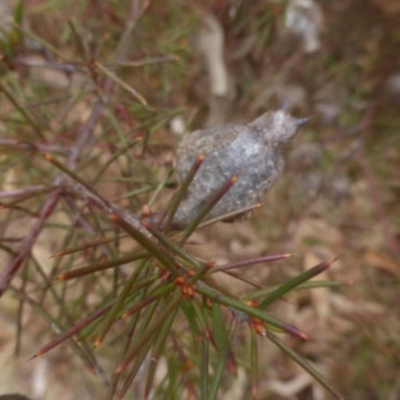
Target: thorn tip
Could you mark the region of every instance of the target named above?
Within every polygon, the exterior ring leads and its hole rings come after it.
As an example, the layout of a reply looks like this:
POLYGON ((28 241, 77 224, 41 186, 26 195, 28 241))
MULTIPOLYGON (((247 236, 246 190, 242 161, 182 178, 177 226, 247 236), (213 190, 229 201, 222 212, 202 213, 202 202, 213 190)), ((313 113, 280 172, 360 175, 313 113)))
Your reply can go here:
POLYGON ((307 117, 303 118, 297 119, 296 124, 297 122, 297 125, 299 128, 305 124, 310 120, 310 117, 307 117))

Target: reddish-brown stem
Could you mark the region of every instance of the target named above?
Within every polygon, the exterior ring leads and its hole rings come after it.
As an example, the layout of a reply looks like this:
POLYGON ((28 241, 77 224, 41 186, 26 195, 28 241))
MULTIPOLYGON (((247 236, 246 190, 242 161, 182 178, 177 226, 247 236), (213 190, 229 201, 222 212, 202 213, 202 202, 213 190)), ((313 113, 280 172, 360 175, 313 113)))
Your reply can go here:
POLYGON ((0 139, 0 146, 4 147, 8 147, 20 150, 28 151, 33 152, 56 153, 61 154, 67 154, 71 151, 69 148, 55 145, 43 144, 38 144, 30 142, 23 141, 19 141, 14 139, 0 139))

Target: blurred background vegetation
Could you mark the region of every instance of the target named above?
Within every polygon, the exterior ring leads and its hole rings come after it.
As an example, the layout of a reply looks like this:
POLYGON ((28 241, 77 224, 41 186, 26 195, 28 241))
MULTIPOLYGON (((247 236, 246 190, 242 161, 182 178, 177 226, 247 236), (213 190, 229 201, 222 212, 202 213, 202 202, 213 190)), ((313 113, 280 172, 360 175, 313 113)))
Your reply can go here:
MULTIPOLYGON (((101 195, 140 215, 145 204, 155 211, 162 210, 175 185, 171 174, 174 151, 182 133, 223 122, 246 121, 287 101, 293 115, 311 117, 310 122, 285 149, 286 173, 249 221, 216 225, 194 233, 192 253, 221 264, 267 254, 294 253, 289 260, 261 267, 252 265, 242 274, 261 283, 277 284, 325 260, 341 256, 321 278, 344 283, 343 287, 294 292, 275 304, 273 314, 293 324, 312 338, 307 343, 289 337, 285 342, 309 359, 347 399, 400 399, 399 281, 400 265, 400 8, 398 0, 308 0, 98 1, 33 0, 22 2, 0 1, 0 174, 1 269, 14 258, 23 239, 34 231, 34 222, 51 195, 51 182, 60 173, 43 156, 44 152, 57 156, 93 185, 101 195)), ((90 374, 74 352, 64 344, 45 356, 26 362, 27 358, 55 336, 43 311, 52 307, 44 296, 38 307, 31 307, 10 288, 0 301, 0 394, 17 390, 44 399, 102 398, 103 380, 90 374)), ((25 284, 36 295, 47 283, 43 276, 78 265, 102 252, 97 248, 75 258, 50 258, 57 252, 94 240, 89 231, 73 233, 80 212, 66 198, 28 251, 39 279, 23 264, 9 285, 21 291, 25 284)), ((304 371, 267 342, 260 345, 258 399, 326 399, 329 395, 304 371)), ((94 278, 84 282, 67 304, 75 315, 90 309, 108 283, 94 278)), ((239 365, 221 392, 221 398, 250 399, 245 367, 239 365)), ((100 348, 102 361, 113 360, 118 342, 109 341, 100 348)), ((114 229, 95 217, 90 221, 107 238, 114 229)), ((244 285, 221 275, 221 281, 242 292, 244 285)), ((118 245, 128 250, 133 243, 122 236, 118 245)), ((237 339, 238 346, 247 340, 239 327, 237 339)))

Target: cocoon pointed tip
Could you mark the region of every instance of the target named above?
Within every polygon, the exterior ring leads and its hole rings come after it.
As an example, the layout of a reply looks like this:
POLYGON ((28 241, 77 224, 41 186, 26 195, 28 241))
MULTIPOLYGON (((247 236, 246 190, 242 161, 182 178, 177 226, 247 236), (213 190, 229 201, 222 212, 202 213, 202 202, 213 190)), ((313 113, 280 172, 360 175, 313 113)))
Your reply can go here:
POLYGON ((296 124, 297 122, 297 125, 299 128, 307 123, 310 119, 310 117, 307 117, 303 118, 297 119, 296 124))

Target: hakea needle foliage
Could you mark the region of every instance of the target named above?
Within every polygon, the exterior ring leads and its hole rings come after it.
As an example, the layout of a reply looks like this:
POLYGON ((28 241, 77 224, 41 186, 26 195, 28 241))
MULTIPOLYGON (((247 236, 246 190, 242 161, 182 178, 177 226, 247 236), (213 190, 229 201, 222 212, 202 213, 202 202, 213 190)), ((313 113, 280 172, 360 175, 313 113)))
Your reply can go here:
MULTIPOLYGON (((53 254, 54 267, 49 278, 42 272, 46 285, 45 293, 53 298, 63 317, 58 319, 41 307, 39 301, 23 291, 10 287, 22 300, 39 309, 51 325, 57 328, 57 336, 33 354, 32 359, 42 356, 61 344, 69 344, 89 370, 101 377, 108 388, 108 398, 128 399, 131 393, 140 391, 145 398, 158 397, 157 393, 173 393, 187 397, 215 399, 224 386, 225 375, 235 368, 240 352, 232 344, 239 325, 248 325, 251 348, 249 354, 256 355, 258 342, 253 336, 260 336, 277 346, 306 370, 331 393, 337 398, 342 398, 319 372, 305 359, 288 347, 281 335, 289 335, 305 341, 310 339, 307 333, 270 313, 271 305, 294 290, 307 287, 311 279, 329 268, 335 260, 323 262, 275 287, 266 287, 243 276, 239 270, 256 265, 260 267, 287 259, 291 254, 267 255, 217 266, 212 258, 205 260, 194 257, 186 244, 195 230, 201 227, 208 214, 238 182, 236 175, 229 179, 207 200, 183 230, 173 230, 174 215, 205 158, 198 157, 164 213, 155 218, 148 215, 141 218, 104 197, 70 168, 52 155, 46 155, 45 160, 61 172, 50 192, 51 196, 61 196, 71 208, 78 207, 89 210, 80 213, 77 220, 82 226, 92 221, 102 227, 104 234, 80 244, 73 238, 78 238, 76 230, 71 230, 66 246, 53 254), (215 275, 218 271, 248 284, 250 290, 240 296, 231 289, 220 284, 215 275), (114 342, 114 369, 106 372, 96 353, 114 342), (83 295, 79 301, 84 310, 77 313, 68 308, 68 294, 81 290, 83 295), (94 305, 87 307, 87 284, 97 286, 99 291, 94 305), (174 363, 161 381, 157 379, 158 362, 174 363), (118 251, 118 240, 131 240, 136 250, 124 252, 118 251), (77 258, 89 260, 86 265, 74 266, 77 258), (142 371, 145 366, 145 380, 142 371)), ((204 224, 211 224, 255 209, 247 205, 243 208, 208 220, 204 224)), ((258 365, 255 356, 250 356, 249 376, 255 394, 258 365)), ((331 286, 336 283, 319 281, 311 287, 331 286)), ((10 264, 14 266, 24 259, 21 254, 10 264)), ((47 216, 52 210, 45 207, 40 215, 47 216)), ((10 202, 7 207, 17 205, 10 202)))
MULTIPOLYGON (((259 346, 275 345, 310 374, 336 398, 342 398, 309 362, 285 343, 285 336, 291 336, 303 341, 309 340, 309 334, 273 314, 272 305, 294 290, 339 285, 336 281, 309 281, 329 268, 334 261, 326 261, 274 287, 264 285, 243 275, 240 270, 251 267, 266 268, 272 263, 283 262, 290 254, 269 255, 217 265, 212 254, 205 260, 191 254, 191 236, 196 230, 223 221, 231 221, 260 207, 263 195, 274 185, 283 171, 281 147, 290 140, 306 121, 291 116, 286 107, 264 114, 246 124, 231 124, 195 132, 181 141, 175 161, 175 171, 178 188, 163 210, 153 215, 150 211, 157 196, 176 185, 170 168, 164 180, 159 182, 148 164, 161 165, 151 154, 151 134, 166 125, 181 111, 149 106, 150 102, 142 93, 153 93, 150 87, 135 87, 131 82, 150 84, 162 75, 167 87, 153 92, 169 93, 179 75, 185 75, 179 46, 173 53, 127 63, 127 50, 132 48, 132 33, 150 6, 150 1, 134 1, 120 41, 110 44, 120 33, 122 23, 106 32, 99 32, 101 48, 91 49, 97 42, 89 43, 71 17, 65 36, 71 35, 85 55, 79 62, 16 23, 14 27, 42 46, 43 54, 52 54, 47 62, 72 75, 79 74, 85 84, 71 96, 69 92, 63 108, 57 108, 64 96, 31 100, 17 83, 14 72, 0 81, 0 95, 13 111, 5 130, 10 137, 0 139, 0 147, 7 149, 0 159, 3 175, 18 165, 24 172, 23 177, 0 178, 8 190, 0 191, 1 231, 0 250, 5 252, 9 261, 0 272, 0 298, 7 290, 15 294, 23 308, 27 304, 46 321, 55 336, 32 355, 31 360, 45 355, 55 348, 70 346, 87 370, 99 377, 106 388, 107 400, 141 397, 145 399, 180 398, 213 400, 223 395, 229 375, 234 375, 240 359, 245 358, 253 399, 257 394, 258 360, 259 346), (62 231, 61 241, 46 265, 32 249, 47 228, 62 231), (67 125, 69 113, 83 98, 91 105, 89 115, 78 128, 67 125), (217 272, 246 283, 248 290, 240 295, 217 279, 217 272), (117 201, 111 201, 103 186, 111 181, 127 187, 117 201), (23 218, 23 235, 8 235, 8 228, 22 215, 34 221, 28 225, 23 218), (93 58, 108 47, 115 52, 107 63, 93 58), (243 327, 248 331, 248 342, 238 347, 236 336, 243 327), (148 205, 140 218, 136 212, 147 200, 148 205), (125 69, 139 66, 145 71, 134 69, 133 79, 125 69), (177 63, 169 76, 170 63, 177 63), (120 79, 121 68, 128 80, 120 79), (16 181, 21 187, 11 187, 16 181)), ((7 65, 16 65, 22 72, 24 58, 5 51, 7 65)), ((171 46, 171 38, 191 36, 187 33, 174 30, 163 39, 171 46)), ((107 19, 120 20, 111 7, 106 6, 107 19)), ((142 49, 155 48, 153 43, 142 43, 142 49)), ((20 310, 18 325, 22 327, 23 315, 20 310)), ((135 35, 135 41, 143 40, 146 35, 135 35)), ((185 26, 192 27, 195 21, 185 21, 185 26)), ((98 29, 98 19, 90 29, 98 29)))
MULTIPOLYGON (((64 178, 59 180, 58 190, 65 196, 95 207, 108 216, 109 224, 118 228, 123 235, 139 245, 137 250, 68 270, 60 270, 53 278, 53 285, 61 284, 71 289, 82 281, 95 278, 99 281, 114 274, 123 268, 124 274, 119 276, 117 290, 112 286, 104 293, 96 309, 87 312, 87 316, 71 320, 69 328, 62 328, 63 332, 36 352, 31 358, 42 356, 62 343, 73 343, 77 352, 91 371, 104 375, 95 353, 115 337, 119 337, 115 366, 108 383, 108 398, 124 399, 132 391, 141 390, 146 399, 158 391, 176 391, 209 399, 215 398, 222 387, 226 370, 235 369, 237 353, 231 343, 239 324, 246 324, 251 333, 275 344, 297 362, 337 398, 341 397, 311 364, 288 347, 279 336, 284 334, 308 341, 308 335, 292 325, 270 314, 269 309, 272 304, 293 290, 304 287, 308 281, 330 267, 333 261, 324 262, 275 287, 264 287, 241 276, 240 269, 255 265, 262 266, 289 258, 290 254, 269 255, 217 266, 212 260, 200 260, 190 254, 185 245, 192 232, 199 226, 209 210, 235 185, 237 178, 229 179, 204 206, 184 231, 169 230, 169 226, 191 179, 179 188, 166 213, 157 220, 138 217, 104 198, 72 171, 51 156, 46 159, 63 172, 64 178), (241 297, 219 283, 214 276, 216 272, 225 273, 249 284, 251 289, 241 297), (157 384, 156 375, 158 361, 171 358, 179 366, 177 375, 171 370, 162 382, 157 384), (144 365, 147 371, 145 381, 139 373, 144 365)), ((105 237, 54 253, 53 259, 60 260, 109 245, 115 237, 105 237)), ((252 361, 250 375, 257 376, 258 363, 252 361)), ((191 171, 195 171, 204 160, 199 158, 191 171)), ((320 280, 319 286, 331 284, 320 280)), ((257 341, 251 340, 252 346, 257 346, 257 341)), ((225 219, 224 214, 214 221, 225 219)))

